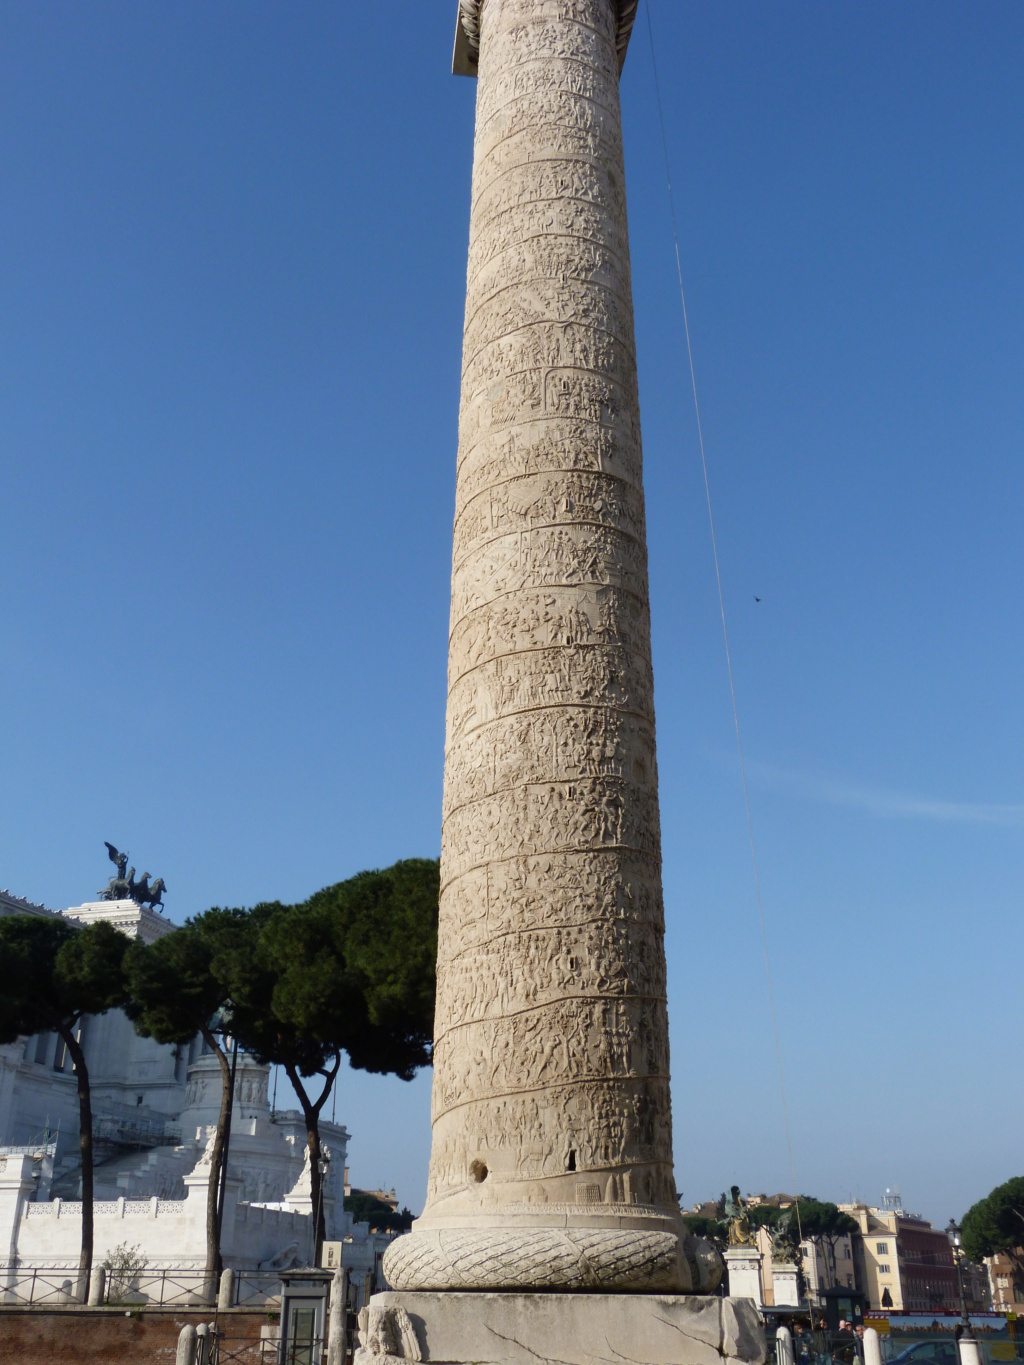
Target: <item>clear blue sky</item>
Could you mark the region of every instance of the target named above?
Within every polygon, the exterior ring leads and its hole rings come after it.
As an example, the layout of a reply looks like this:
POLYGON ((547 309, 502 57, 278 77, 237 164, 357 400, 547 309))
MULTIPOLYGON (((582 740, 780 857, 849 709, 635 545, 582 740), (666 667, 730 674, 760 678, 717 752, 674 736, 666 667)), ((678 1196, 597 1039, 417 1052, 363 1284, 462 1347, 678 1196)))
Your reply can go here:
MULTIPOLYGON (((450 537, 475 85, 448 75, 456 0, 46 5, 0 1, 0 885, 60 908, 89 898, 106 879, 105 838, 167 882, 174 920, 215 904, 298 899, 357 870, 439 850, 450 537)), ((1024 834, 1022 548, 1024 376, 1024 5, 986 2, 744 4, 651 0, 800 1188, 836 1200, 900 1184, 908 1204, 943 1222, 1020 1169, 1024 834)), ((666 886, 678 1184, 689 1203, 737 1182, 750 1191, 788 1189, 790 1179, 681 321, 646 25, 640 19, 622 82, 645 450, 666 886)), ((347 1074, 339 1096, 356 1184, 388 1183, 417 1208, 426 1188, 429 1076, 408 1085, 347 1074)))

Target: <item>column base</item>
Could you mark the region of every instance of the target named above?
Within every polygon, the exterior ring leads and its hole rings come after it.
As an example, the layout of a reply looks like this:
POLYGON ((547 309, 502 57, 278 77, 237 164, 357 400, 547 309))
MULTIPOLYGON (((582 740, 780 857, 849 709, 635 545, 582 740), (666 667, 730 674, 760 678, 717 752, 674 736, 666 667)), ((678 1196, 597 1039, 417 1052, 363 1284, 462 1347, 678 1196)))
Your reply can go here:
POLYGON ((617 1217, 596 1218, 582 1209, 566 1209, 556 1223, 554 1213, 535 1210, 497 1225, 489 1218, 442 1223, 419 1218, 410 1231, 392 1243, 384 1254, 384 1273, 391 1287, 405 1291, 514 1290, 556 1290, 678 1294, 708 1294, 717 1288, 722 1275, 722 1260, 713 1245, 693 1236, 680 1221, 651 1209, 617 1217))
POLYGON ((429 1361, 431 1365, 614 1365, 722 1365, 726 1360, 741 1365, 764 1365, 767 1347, 760 1318, 751 1300, 694 1295, 514 1293, 413 1293, 387 1292, 375 1295, 359 1315, 359 1344, 353 1365, 397 1365, 409 1361, 429 1361))

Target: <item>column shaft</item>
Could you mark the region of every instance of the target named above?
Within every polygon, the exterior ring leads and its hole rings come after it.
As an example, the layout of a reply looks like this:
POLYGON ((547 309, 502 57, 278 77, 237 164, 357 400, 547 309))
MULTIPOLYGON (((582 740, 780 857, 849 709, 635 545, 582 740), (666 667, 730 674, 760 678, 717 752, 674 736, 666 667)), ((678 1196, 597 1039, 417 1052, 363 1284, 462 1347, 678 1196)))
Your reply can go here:
POLYGON ((393 1244, 384 1270, 396 1288, 512 1287, 699 1288, 702 1275, 686 1248, 673 1183, 659 823, 641 452, 618 84, 619 7, 615 0, 486 0, 479 12, 479 64, 454 535, 431 1158, 427 1208, 411 1236, 393 1244))

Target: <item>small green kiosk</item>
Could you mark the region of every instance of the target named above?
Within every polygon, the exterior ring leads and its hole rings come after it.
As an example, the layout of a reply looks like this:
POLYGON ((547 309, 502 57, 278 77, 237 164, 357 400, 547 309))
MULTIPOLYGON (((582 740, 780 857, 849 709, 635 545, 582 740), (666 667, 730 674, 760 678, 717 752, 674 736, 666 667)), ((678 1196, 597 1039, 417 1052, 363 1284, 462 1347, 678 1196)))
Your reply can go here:
POLYGON ((281 1333, 278 1346, 277 1365, 321 1365, 326 1338, 329 1289, 333 1279, 333 1271, 308 1268, 281 1272, 281 1333))
POLYGON ((845 1319, 852 1328, 862 1324, 863 1318, 865 1295, 854 1289, 835 1286, 822 1290, 820 1296, 825 1316, 827 1329, 831 1332, 837 1332, 839 1321, 845 1319))

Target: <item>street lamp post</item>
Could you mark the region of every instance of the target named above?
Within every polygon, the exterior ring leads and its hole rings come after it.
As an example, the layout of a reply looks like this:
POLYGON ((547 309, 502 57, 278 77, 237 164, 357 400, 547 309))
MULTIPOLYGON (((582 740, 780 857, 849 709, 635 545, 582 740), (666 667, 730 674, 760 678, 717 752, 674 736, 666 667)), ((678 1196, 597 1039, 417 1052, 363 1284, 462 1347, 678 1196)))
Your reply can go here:
POLYGON ((956 1268, 961 1306, 961 1330, 958 1343, 959 1358, 962 1365, 980 1365, 980 1356, 977 1343, 973 1338, 967 1309, 962 1267, 963 1255, 961 1241, 961 1229, 952 1218, 945 1231, 951 1247, 956 1268))
POLYGON ((962 1266, 961 1230, 952 1217, 946 1229, 946 1234, 950 1243, 957 1274, 963 1330, 965 1336, 970 1336, 970 1325, 966 1302, 962 1266))

